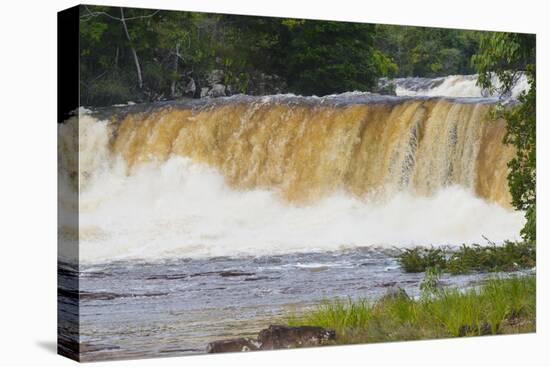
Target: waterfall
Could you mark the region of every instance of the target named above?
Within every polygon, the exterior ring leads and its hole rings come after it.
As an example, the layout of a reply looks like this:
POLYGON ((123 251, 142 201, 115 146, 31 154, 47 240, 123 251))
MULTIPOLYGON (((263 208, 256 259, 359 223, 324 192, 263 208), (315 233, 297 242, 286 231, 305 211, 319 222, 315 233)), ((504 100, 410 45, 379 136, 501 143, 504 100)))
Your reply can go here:
POLYGON ((358 92, 320 98, 288 96, 254 97, 240 96, 197 103, 168 103, 147 108, 137 106, 120 113, 93 114, 85 111, 60 127, 61 149, 79 149, 79 164, 65 162, 60 179, 80 192, 80 261, 103 261, 121 258, 155 258, 197 256, 226 256, 320 250, 325 251, 361 246, 395 246, 482 243, 484 235, 496 242, 516 238, 523 223, 522 213, 512 211, 507 183, 507 163, 514 154, 513 148, 502 144, 505 122, 488 118, 492 104, 483 100, 383 97, 358 92))

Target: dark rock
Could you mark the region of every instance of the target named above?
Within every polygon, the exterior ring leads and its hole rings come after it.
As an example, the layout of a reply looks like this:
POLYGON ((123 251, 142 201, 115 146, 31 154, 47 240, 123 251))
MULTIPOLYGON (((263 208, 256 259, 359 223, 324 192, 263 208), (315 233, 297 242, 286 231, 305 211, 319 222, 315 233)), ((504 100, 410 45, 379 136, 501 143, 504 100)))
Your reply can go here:
POLYGON ((222 277, 232 277, 247 276, 251 276, 255 275, 254 273, 237 271, 223 271, 218 274, 222 277))
POLYGON ((178 280, 187 278, 190 275, 186 274, 162 274, 158 275, 152 275, 145 278, 145 279, 150 280, 160 280, 158 279, 165 280, 178 280))
POLYGON ((396 85, 393 81, 389 80, 386 78, 381 78, 376 86, 374 87, 373 88, 372 92, 375 93, 383 95, 389 95, 396 96, 396 85))
POLYGON ((336 335, 335 331, 319 327, 309 326, 304 326, 292 327, 281 325, 271 325, 270 327, 259 332, 258 339, 262 350, 284 349, 293 347, 306 346, 318 346, 335 339, 336 335))
POLYGON ((208 272, 204 272, 194 273, 189 276, 191 277, 195 277, 212 276, 216 276, 221 275, 219 274, 224 272, 222 271, 206 271, 208 272))
POLYGON ((372 262, 364 262, 359 265, 361 266, 371 266, 376 264, 376 262, 374 261, 370 261, 372 262))
POLYGON ((269 280, 270 278, 266 276, 261 276, 259 277, 255 277, 245 278, 244 281, 254 281, 265 280, 269 280))
POLYGON ((189 277, 215 276, 228 277, 252 276, 256 275, 255 274, 255 273, 239 271, 237 270, 226 270, 224 271, 212 271, 196 273, 189 275, 189 277))
POLYGON ((236 338, 238 339, 233 339, 216 341, 209 343, 207 347, 207 353, 216 353, 237 352, 241 352, 259 350, 261 345, 255 340, 248 338, 236 338))
POLYGON ((260 331, 257 339, 245 338, 240 338, 216 341, 209 343, 207 347, 207 353, 215 353, 236 352, 262 350, 287 349, 288 348, 306 346, 320 346, 336 338, 335 331, 319 327, 305 326, 292 327, 281 325, 272 325, 265 329, 260 331))
POLYGON ((187 83, 183 89, 183 95, 188 97, 192 97, 196 94, 197 88, 196 84, 194 79, 190 77, 187 83))
POLYGON ((124 298, 147 297, 156 297, 165 296, 169 294, 167 293, 156 292, 150 293, 140 293, 142 294, 134 293, 122 293, 100 292, 92 292, 82 291, 78 293, 79 300, 112 300, 120 298, 124 298))

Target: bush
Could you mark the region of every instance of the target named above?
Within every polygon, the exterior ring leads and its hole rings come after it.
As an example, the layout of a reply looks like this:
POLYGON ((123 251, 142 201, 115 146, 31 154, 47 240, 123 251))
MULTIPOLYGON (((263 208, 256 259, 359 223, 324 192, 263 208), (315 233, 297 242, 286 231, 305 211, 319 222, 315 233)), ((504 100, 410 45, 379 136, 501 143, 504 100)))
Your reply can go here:
POLYGON ((434 248, 417 247, 410 249, 406 249, 397 257, 400 264, 406 272, 423 272, 430 268, 436 268, 441 271, 453 274, 462 274, 472 272, 489 272, 514 271, 531 268, 536 265, 536 246, 534 242, 514 242, 508 241, 501 245, 494 244, 487 246, 474 245, 470 246, 463 245, 458 249, 454 250, 448 247, 434 248))
POLYGON ((470 247, 464 245, 457 251, 452 254, 448 260, 446 269, 449 273, 456 274, 461 274, 476 271, 496 272, 503 271, 515 271, 534 267, 536 263, 536 247, 534 243, 520 242, 506 242, 501 246, 492 245, 484 247, 477 245, 470 247))
POLYGON ((414 273, 417 272, 423 272, 430 268, 434 268, 445 269, 447 261, 446 256, 446 249, 442 248, 436 248, 416 247, 411 249, 405 249, 399 256, 398 260, 406 272, 414 273))

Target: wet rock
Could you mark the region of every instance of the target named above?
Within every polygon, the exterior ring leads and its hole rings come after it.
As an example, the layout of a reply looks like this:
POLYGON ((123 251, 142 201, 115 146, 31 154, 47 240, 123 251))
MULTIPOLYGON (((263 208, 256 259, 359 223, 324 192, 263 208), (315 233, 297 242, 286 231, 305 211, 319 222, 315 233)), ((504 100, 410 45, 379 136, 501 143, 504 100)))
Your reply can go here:
MULTIPOLYGON (((159 297, 168 295, 168 293, 162 292, 164 293, 159 292, 145 293, 123 293, 101 292, 96 292, 80 291, 77 297, 81 300, 112 300, 120 298, 150 297, 159 297)), ((59 292, 60 295, 65 296, 62 292, 59 292)))
POLYGON ((197 277, 210 276, 214 276, 212 275, 218 276, 220 273, 220 271, 206 271, 208 272, 204 272, 194 273, 189 276, 192 277, 197 277))
POLYGON ((208 344, 207 349, 207 353, 216 353, 237 352, 241 352, 259 350, 261 345, 256 340, 248 338, 237 338, 235 339, 215 341, 208 344))
POLYGON ((209 88, 207 87, 202 87, 200 93, 200 98, 203 98, 207 96, 209 91, 209 88))
POLYGON ((162 274, 158 275, 152 275, 145 278, 148 280, 178 280, 187 278, 190 276, 187 274, 162 274))
POLYGON ((214 86, 216 84, 221 84, 224 80, 224 71, 220 69, 214 69, 208 74, 207 79, 208 85, 214 86))
POLYGON ((303 326, 293 327, 281 325, 270 325, 269 328, 261 330, 257 339, 245 338, 240 338, 216 341, 209 343, 207 347, 207 353, 241 352, 246 351, 284 349, 306 346, 320 346, 336 338, 336 334, 333 330, 310 326, 303 326))
POLYGON ((258 336, 258 341, 261 345, 262 350, 284 349, 293 347, 306 346, 318 346, 335 339, 336 335, 335 331, 319 327, 309 326, 304 326, 292 327, 281 325, 272 325, 268 328, 261 331, 258 336))
POLYGON ((277 278, 270 278, 266 276, 261 276, 257 277, 253 277, 245 278, 244 281, 258 281, 262 280, 279 279, 277 278))
POLYGON ((255 273, 236 270, 226 270, 222 271, 212 271, 196 273, 190 275, 188 276, 192 278, 195 277, 212 276, 231 277, 238 277, 245 276, 249 277, 251 276, 255 276, 255 273))
POLYGON ((251 276, 255 275, 254 273, 238 271, 223 271, 218 274, 222 277, 232 277, 247 276, 251 276))
POLYGON ((380 298, 379 303, 384 303, 384 302, 403 298, 409 300, 410 298, 409 296, 404 289, 397 285, 393 285, 387 289, 386 294, 380 298))
POLYGON ((189 78, 189 80, 183 89, 183 95, 188 97, 192 97, 195 95, 197 87, 194 79, 193 78, 189 78))
POLYGON ((207 96, 216 98, 217 97, 221 97, 226 96, 226 86, 221 84, 214 84, 210 90, 208 91, 207 96))
POLYGON ((378 83, 373 89, 372 92, 375 93, 383 95, 389 95, 396 96, 396 84, 392 81, 386 78, 381 78, 378 83))

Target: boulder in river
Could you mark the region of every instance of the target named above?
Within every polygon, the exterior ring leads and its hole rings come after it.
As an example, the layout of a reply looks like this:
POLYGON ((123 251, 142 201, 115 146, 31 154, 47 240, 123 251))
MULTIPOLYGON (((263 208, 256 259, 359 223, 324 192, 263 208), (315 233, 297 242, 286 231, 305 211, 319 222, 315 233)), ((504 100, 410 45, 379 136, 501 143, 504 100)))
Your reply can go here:
POLYGON ((336 335, 335 331, 320 327, 310 326, 301 326, 293 327, 281 325, 271 325, 270 327, 259 332, 258 338, 258 342, 260 342, 262 350, 284 349, 293 347, 308 346, 318 346, 335 339, 336 335))
POLYGON ((271 325, 267 328, 260 331, 257 339, 245 338, 240 338, 215 341, 208 344, 207 349, 207 353, 214 353, 237 352, 263 350, 286 349, 296 347, 303 347, 320 346, 336 338, 336 334, 334 330, 326 329, 321 327, 309 326, 300 326, 294 327, 282 325, 271 325))
POLYGON ((380 298, 379 303, 383 303, 390 300, 400 299, 401 298, 406 299, 410 299, 409 295, 407 293, 404 289, 397 285, 392 285, 394 286, 389 287, 386 292, 385 295, 380 298))
POLYGON ((260 349, 260 345, 256 340, 248 338, 235 338, 237 339, 232 339, 216 341, 209 343, 207 347, 207 353, 216 353, 237 352, 241 352, 258 350, 260 349))

